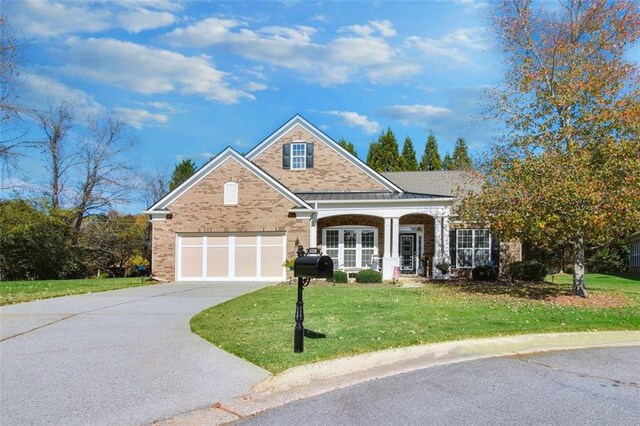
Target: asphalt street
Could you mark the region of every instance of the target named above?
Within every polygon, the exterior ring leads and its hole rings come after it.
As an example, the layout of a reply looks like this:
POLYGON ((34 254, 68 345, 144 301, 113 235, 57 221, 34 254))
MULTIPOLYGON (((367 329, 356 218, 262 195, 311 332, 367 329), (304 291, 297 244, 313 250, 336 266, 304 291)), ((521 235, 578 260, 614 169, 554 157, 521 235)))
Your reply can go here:
POLYGON ((0 425, 85 425, 144 424, 248 392, 252 385, 270 376, 268 372, 217 348, 191 332, 189 321, 198 311, 269 284, 236 282, 232 283, 185 283, 165 284, 51 299, 0 307, 0 425))
POLYGON ((486 359, 434 367, 363 383, 285 405, 241 422, 248 425, 282 425, 286 424, 323 425, 514 425, 542 424, 550 425, 640 425, 640 347, 576 350, 486 359))

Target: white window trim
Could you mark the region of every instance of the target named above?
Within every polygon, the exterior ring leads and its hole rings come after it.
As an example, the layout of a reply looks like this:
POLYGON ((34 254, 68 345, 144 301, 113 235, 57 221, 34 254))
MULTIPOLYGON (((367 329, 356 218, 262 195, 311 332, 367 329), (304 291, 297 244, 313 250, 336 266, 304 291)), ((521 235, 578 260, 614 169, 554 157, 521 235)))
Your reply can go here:
POLYGON ((466 228, 462 229, 456 229, 456 269, 472 269, 476 267, 476 251, 480 249, 475 247, 475 235, 476 231, 489 231, 488 239, 489 243, 488 248, 481 248, 481 250, 487 250, 489 255, 489 260, 491 260, 491 256, 492 242, 491 233, 487 228, 481 229, 468 229, 466 228), (459 238, 460 232, 458 231, 472 231, 472 247, 468 248, 463 248, 459 247, 459 238), (459 256, 461 250, 471 250, 472 254, 471 259, 471 266, 461 266, 460 263, 460 254, 459 256))
POLYGON ((290 169, 293 170, 301 170, 306 169, 307 144, 304 142, 292 142, 291 144, 290 163, 290 169), (294 156, 294 151, 295 151, 294 147, 297 145, 302 145, 303 147, 302 162, 302 167, 294 167, 295 163, 294 158, 300 158, 300 156, 294 156))
POLYGON ((238 192, 238 183, 231 181, 224 183, 224 192, 223 199, 224 205, 237 205, 239 196, 238 192))
POLYGON ((336 269, 344 270, 344 235, 343 231, 356 231, 356 267, 349 267, 349 269, 366 269, 370 267, 370 265, 362 265, 362 231, 373 231, 374 235, 373 248, 373 256, 378 256, 378 227, 358 226, 353 226, 336 226, 323 228, 323 246, 325 253, 327 249, 326 243, 327 239, 327 231, 332 230, 338 231, 338 264, 333 266, 336 269))

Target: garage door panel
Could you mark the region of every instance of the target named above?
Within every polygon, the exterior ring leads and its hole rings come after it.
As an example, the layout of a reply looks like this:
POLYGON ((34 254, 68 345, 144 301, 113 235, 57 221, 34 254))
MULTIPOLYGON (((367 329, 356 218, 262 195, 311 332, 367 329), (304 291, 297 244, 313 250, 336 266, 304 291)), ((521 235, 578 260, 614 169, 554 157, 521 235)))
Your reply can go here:
POLYGON ((257 242, 257 237, 255 236, 237 236, 239 235, 235 236, 235 242, 236 246, 256 246, 257 242))
POLYGON ((257 252, 257 247, 248 247, 236 246, 235 251, 235 277, 257 277, 257 264, 256 260, 257 252))
POLYGON ((182 277, 203 277, 203 247, 182 247, 182 254, 181 258, 182 262, 182 277))
POLYGON ((281 236, 275 236, 267 235, 261 237, 262 245, 269 245, 278 246, 282 247, 283 243, 283 237, 281 236))
POLYGON ((201 247, 203 242, 203 237, 201 236, 182 236, 181 238, 183 247, 184 246, 197 246, 201 247))
POLYGON ((277 277, 282 275, 282 267, 283 250, 282 246, 275 246, 271 247, 270 246, 266 247, 261 247, 261 275, 267 277, 277 277))
POLYGON ((208 236, 207 238, 207 242, 208 246, 227 246, 228 244, 229 237, 227 236, 208 236))
POLYGON ((228 260, 228 256, 229 248, 225 246, 226 247, 208 247, 207 256, 207 276, 211 278, 220 278, 229 276, 228 260))

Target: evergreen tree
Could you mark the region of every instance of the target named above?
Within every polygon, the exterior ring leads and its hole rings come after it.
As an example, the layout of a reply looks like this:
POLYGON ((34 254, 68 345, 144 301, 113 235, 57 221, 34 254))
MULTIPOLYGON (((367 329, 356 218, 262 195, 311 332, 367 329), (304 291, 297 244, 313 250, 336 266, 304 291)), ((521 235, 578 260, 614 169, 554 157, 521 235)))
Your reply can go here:
POLYGON ((338 142, 339 145, 352 154, 357 157, 357 153, 354 146, 351 142, 347 142, 344 137, 341 137, 339 141, 338 142))
POLYGON ((424 171, 441 170, 443 167, 442 161, 438 151, 438 147, 436 139, 432 132, 430 132, 427 141, 420 165, 420 169, 424 171))
POLYGON ((404 160, 404 171, 415 171, 419 170, 415 151, 411 139, 408 135, 405 139, 402 151, 402 157, 404 160))
POLYGON ((172 191, 192 175, 196 172, 196 165, 191 159, 187 159, 180 162, 176 165, 169 183, 169 190, 172 191))
POLYGON ((455 170, 467 170, 472 168, 472 162, 468 154, 467 146, 465 140, 461 137, 457 139, 456 144, 454 149, 453 160, 453 165, 455 170))
POLYGON ((370 167, 379 172, 398 171, 402 171, 404 168, 404 160, 400 155, 397 142, 392 130, 389 127, 386 133, 382 133, 379 137, 378 142, 372 142, 367 157, 367 163, 370 167))
POLYGON ((450 156, 448 152, 447 152, 444 158, 442 166, 442 170, 454 170, 454 165, 452 157, 450 156))

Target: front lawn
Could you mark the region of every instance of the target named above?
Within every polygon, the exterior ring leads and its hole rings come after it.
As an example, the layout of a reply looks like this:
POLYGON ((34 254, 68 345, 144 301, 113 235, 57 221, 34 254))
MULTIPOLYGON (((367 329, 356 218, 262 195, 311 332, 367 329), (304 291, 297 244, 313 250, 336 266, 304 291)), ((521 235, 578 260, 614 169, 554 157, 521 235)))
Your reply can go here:
POLYGON ((605 276, 602 280, 588 277, 588 288, 593 297, 590 301, 606 301, 602 308, 595 305, 573 306, 575 299, 568 296, 572 286, 568 283, 517 285, 464 282, 436 284, 429 284, 422 288, 402 288, 389 285, 329 284, 313 284, 305 289, 305 329, 324 334, 326 338, 305 338, 305 353, 293 354, 293 334, 296 293, 296 285, 283 284, 260 290, 203 311, 191 320, 191 330, 218 346, 275 373, 297 365, 338 357, 390 348, 468 338, 530 333, 640 329, 640 281, 611 279, 605 276))
POLYGON ((131 277, 127 278, 89 279, 59 280, 10 281, 0 281, 0 305, 4 305, 62 296, 111 290, 154 284, 154 282, 146 280, 143 282, 140 277, 131 277))

